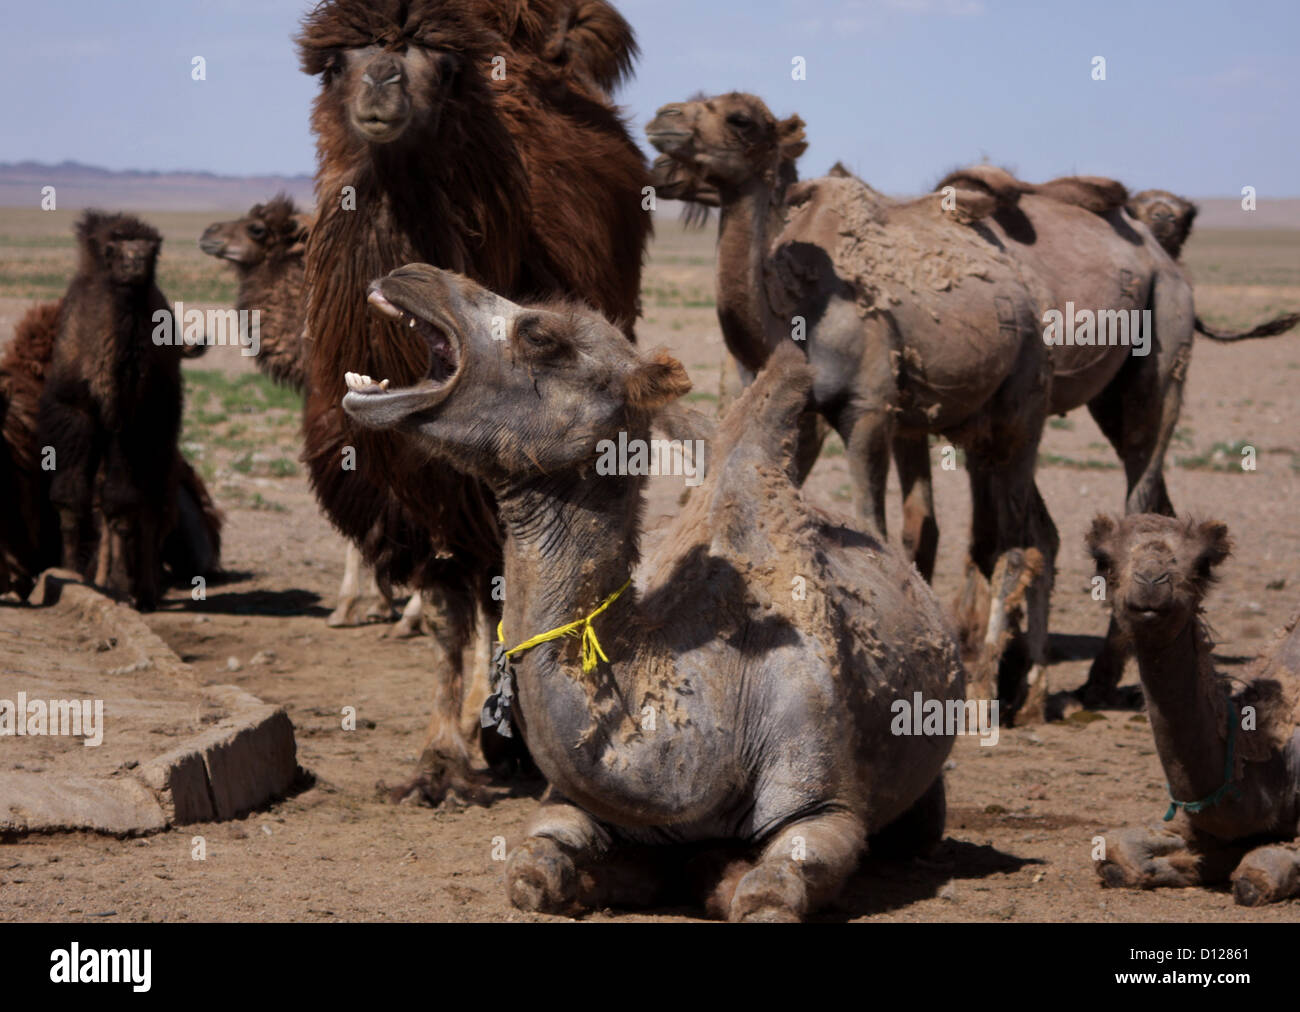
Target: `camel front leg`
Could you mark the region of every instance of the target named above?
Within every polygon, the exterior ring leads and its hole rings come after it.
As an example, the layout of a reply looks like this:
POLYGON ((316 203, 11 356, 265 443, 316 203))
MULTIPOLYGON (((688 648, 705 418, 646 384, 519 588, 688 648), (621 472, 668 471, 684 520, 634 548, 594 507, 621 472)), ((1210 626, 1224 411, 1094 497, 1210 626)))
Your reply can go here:
POLYGON ((391 634, 395 638, 401 639, 414 637, 420 635, 424 631, 423 614, 423 598, 421 593, 417 588, 412 593, 406 605, 402 610, 401 615, 391 634))
POLYGON ((579 907, 579 865, 597 863, 610 849, 610 834, 591 816, 552 790, 528 822, 525 841, 508 856, 506 867, 507 894, 512 905, 524 911, 554 913, 575 913, 579 907))
POLYGON ((1300 850, 1293 846, 1273 845, 1255 849, 1246 854, 1231 876, 1234 899, 1238 905, 1254 906, 1275 902, 1300 895, 1300 850))
POLYGON ((847 811, 838 811, 789 823, 768 843, 756 865, 735 882, 734 891, 725 904, 730 921, 797 921, 832 900, 856 866, 866 844, 865 826, 857 816, 847 811))
POLYGON ((902 541, 905 550, 927 583, 931 582, 935 564, 939 534, 934 504, 928 439, 924 436, 910 437, 896 435, 893 440, 893 453, 903 496, 903 518, 902 541))
POLYGON ((346 543, 344 571, 338 594, 338 603, 335 609, 327 619, 327 627, 345 627, 359 624, 354 614, 360 594, 360 581, 363 562, 360 550, 352 541, 346 543))
POLYGON ((883 541, 887 536, 885 500, 890 454, 890 444, 893 433, 893 414, 887 409, 865 409, 852 414, 840 423, 839 430, 844 441, 857 512, 867 523, 871 531, 883 541))
POLYGON ((463 696, 465 657, 475 629, 475 603, 472 596, 457 589, 434 585, 426 589, 422 598, 436 615, 432 638, 435 656, 432 672, 431 712, 416 773, 412 779, 389 792, 393 801, 417 800, 435 806, 452 794, 471 804, 489 804, 492 796, 484 789, 484 778, 472 768, 471 751, 461 720, 463 696))

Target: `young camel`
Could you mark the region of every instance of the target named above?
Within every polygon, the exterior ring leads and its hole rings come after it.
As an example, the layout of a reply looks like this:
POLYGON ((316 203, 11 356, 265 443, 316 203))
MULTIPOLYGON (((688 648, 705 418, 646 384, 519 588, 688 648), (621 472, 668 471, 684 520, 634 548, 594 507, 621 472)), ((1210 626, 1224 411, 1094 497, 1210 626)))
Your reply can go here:
POLYGON ((1282 639, 1259 658, 1236 686, 1214 670, 1210 635, 1201 615, 1202 598, 1214 580, 1214 568, 1229 556, 1232 547, 1224 524, 1175 519, 1156 515, 1129 515, 1121 521, 1097 516, 1085 541, 1106 583, 1114 616, 1136 652, 1152 730, 1172 798, 1167 829, 1130 829, 1106 836, 1106 854, 1096 865, 1105 886, 1147 887, 1208 885, 1230 879, 1237 904, 1255 905, 1300 895, 1300 658, 1300 616, 1293 618, 1282 639))
POLYGON ((795 423, 813 378, 795 347, 782 348, 717 429, 707 476, 644 565, 637 567, 644 480, 599 466, 605 442, 647 440, 654 413, 690 389, 682 365, 662 353, 643 359, 601 316, 572 304, 517 306, 459 275, 418 264, 398 269, 371 285, 370 304, 426 339, 438 364, 424 381, 399 390, 350 373, 343 407, 359 424, 409 431, 441 466, 459 467, 487 481, 496 496, 506 534, 503 641, 512 646, 588 615, 581 640, 554 638, 514 653, 514 721, 552 789, 505 869, 510 900, 522 909, 568 912, 579 904, 652 902, 665 882, 627 871, 625 848, 733 841, 750 852, 716 884, 710 907, 732 920, 794 920, 832 899, 875 833, 888 828, 891 845, 924 848, 941 838, 944 819, 943 763, 952 746, 951 730, 917 735, 890 732, 895 703, 916 694, 959 712, 965 683, 953 635, 928 587, 902 555, 872 537, 835 524, 803 501, 792 478, 795 423))
MULTIPOLYGON (((259 313, 260 349, 254 361, 259 370, 277 382, 305 395, 307 383, 307 366, 304 336, 306 306, 304 253, 313 218, 298 209, 290 198, 282 194, 263 204, 254 205, 242 218, 209 224, 199 241, 201 251, 233 265, 239 282, 235 308, 259 313)), ((329 627, 348 627, 374 622, 390 622, 396 613, 392 592, 365 563, 355 542, 348 541, 337 606, 326 620, 329 627)), ((422 630, 422 599, 418 590, 414 591, 392 633, 397 639, 418 635, 422 630)))
MULTIPOLYGON (((999 564, 1029 559, 1036 577, 1027 588, 1024 664, 1007 679, 1002 715, 1041 720, 1046 702, 1047 623, 1058 536, 1034 483, 1037 449, 1052 392, 1052 357, 1038 322, 1053 295, 1032 270, 1012 259, 980 220, 997 209, 995 198, 963 190, 954 213, 933 198, 895 205, 851 175, 794 183, 794 161, 806 146, 798 116, 778 122, 756 96, 735 93, 663 106, 646 130, 652 144, 718 191, 720 206, 717 300, 722 336, 745 376, 757 373, 773 350, 793 338, 805 348, 814 376, 810 405, 843 437, 859 512, 878 537, 885 537, 885 486, 892 445, 905 498, 903 542, 925 574, 934 564, 927 437, 941 432, 965 450, 973 504, 970 557, 983 580, 996 579, 999 564), (903 443, 921 447, 921 457, 897 451, 903 443)), ((801 452, 801 473, 817 456, 801 452)))

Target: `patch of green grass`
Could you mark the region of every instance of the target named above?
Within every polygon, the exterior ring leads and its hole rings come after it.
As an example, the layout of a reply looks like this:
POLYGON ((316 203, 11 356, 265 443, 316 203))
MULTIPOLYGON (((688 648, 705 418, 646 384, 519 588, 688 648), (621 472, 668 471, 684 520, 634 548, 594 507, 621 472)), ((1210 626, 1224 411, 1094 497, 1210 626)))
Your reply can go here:
POLYGON ((1058 430, 1070 431, 1074 429, 1074 421, 1066 417, 1054 417, 1049 420, 1048 424, 1050 428, 1058 430))
POLYGON ((283 410, 298 413, 302 407, 302 398, 298 393, 286 387, 279 386, 260 373, 248 373, 233 375, 213 370, 191 369, 184 372, 187 397, 201 392, 218 400, 226 411, 237 414, 271 410, 283 410))
POLYGON ((1222 473, 1245 473, 1242 464, 1244 459, 1242 451, 1248 446, 1254 447, 1255 444, 1247 440, 1237 440, 1231 443, 1216 442, 1204 453, 1175 457, 1175 466, 1190 470, 1207 470, 1222 473))
POLYGON ((281 457, 267 461, 267 470, 270 476, 279 478, 296 476, 299 472, 298 464, 291 458, 281 457))
POLYGON ((687 402, 696 403, 702 402, 716 404, 719 400, 718 395, 705 391, 692 391, 683 397, 687 402))
POLYGON ((234 508, 243 508, 257 511, 280 512, 287 512, 288 508, 282 504, 265 498, 258 492, 251 492, 237 485, 228 484, 221 487, 221 497, 234 508))
POLYGON ((1040 453, 1038 457, 1038 465, 1044 467, 1053 466, 1081 470, 1118 470, 1120 465, 1116 462, 1112 461, 1073 458, 1051 453, 1040 453))

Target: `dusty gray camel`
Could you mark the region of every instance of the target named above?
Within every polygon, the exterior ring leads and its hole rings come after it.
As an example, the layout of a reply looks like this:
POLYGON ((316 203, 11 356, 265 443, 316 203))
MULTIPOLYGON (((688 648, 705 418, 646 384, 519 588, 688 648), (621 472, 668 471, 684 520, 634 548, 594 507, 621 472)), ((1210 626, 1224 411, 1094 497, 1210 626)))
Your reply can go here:
POLYGON ((1135 650, 1155 744, 1168 781, 1171 803, 1165 827, 1128 829, 1105 835, 1106 849, 1095 865, 1104 885, 1142 887, 1209 885, 1230 880, 1237 904, 1255 905, 1300 895, 1300 616, 1294 617, 1277 641, 1239 678, 1228 679, 1214 670, 1213 644, 1200 609, 1217 567, 1232 548, 1225 525, 1152 515, 1131 515, 1119 520, 1099 515, 1086 538, 1115 617, 1135 650))
POLYGON ((664 882, 624 867, 627 847, 730 840, 750 853, 715 882, 709 908, 733 920, 790 920, 831 901, 875 833, 920 850, 941 838, 944 819, 943 763, 952 745, 951 733, 891 734, 892 704, 915 693, 961 712, 964 678, 953 634, 931 592, 902 554, 806 505, 792 479, 794 424, 813 378, 795 347, 781 349, 720 425, 709 451, 709 473, 646 561, 638 567, 643 478, 601 472, 602 440, 647 440, 654 414, 690 388, 683 367, 664 353, 643 358, 606 319, 572 303, 518 306, 453 273, 409 264, 372 284, 370 304, 425 338, 444 370, 402 390, 350 373, 343 407, 358 423, 410 432, 436 461, 480 476, 496 494, 506 534, 503 642, 512 646, 590 615, 581 638, 550 639, 514 655, 514 719, 551 789, 505 869, 510 900, 523 910, 570 911, 576 906, 652 902, 664 882))
MULTIPOLYGON (((264 203, 255 205, 241 218, 209 224, 198 242, 202 252, 233 265, 238 279, 236 309, 259 312, 260 347, 254 365, 273 380, 305 395, 308 371, 304 343, 306 305, 304 256, 313 216, 299 210, 288 196, 281 194, 264 203)), ((396 616, 392 589, 378 579, 373 567, 367 567, 356 544, 348 540, 336 609, 326 619, 331 628, 390 621, 396 616)), ((392 635, 400 639, 422 632, 422 599, 417 589, 403 608, 392 635)))
MULTIPOLYGON (((744 373, 755 374, 775 348, 794 339, 806 349, 814 377, 810 406, 843 437, 860 515, 878 537, 885 537, 885 486, 892 445, 905 498, 904 546, 915 559, 932 552, 933 507, 929 483, 928 434, 943 433, 965 450, 973 504, 970 555, 982 579, 992 578, 1003 555, 1036 558, 1037 579, 1026 589, 1024 661, 1003 696, 1003 715, 1042 718, 1046 699, 1047 623, 1058 536, 1034 483, 1037 448, 1052 393, 1052 360, 1039 321, 1053 294, 1030 269, 1006 254, 987 226, 997 200, 984 193, 963 191, 951 211, 934 197, 899 205, 850 175, 794 183, 794 162, 806 145, 798 116, 778 122, 759 98, 735 93, 665 106, 646 129, 652 144, 718 191, 720 203, 717 298, 722 336, 744 373), (922 457, 897 451, 900 445, 920 447, 922 457)), ((804 441, 800 454, 801 476, 816 458, 804 441)))

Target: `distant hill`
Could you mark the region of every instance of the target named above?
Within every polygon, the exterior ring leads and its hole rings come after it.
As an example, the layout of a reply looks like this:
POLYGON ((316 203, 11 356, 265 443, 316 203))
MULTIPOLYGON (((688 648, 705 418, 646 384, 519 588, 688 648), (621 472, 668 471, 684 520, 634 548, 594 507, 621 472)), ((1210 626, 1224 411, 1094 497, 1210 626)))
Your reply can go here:
MULTIPOLYGON (((241 211, 284 190, 305 210, 314 206, 313 179, 308 175, 225 176, 204 172, 160 172, 136 170, 117 171, 70 161, 54 165, 27 161, 15 163, 0 163, 0 207, 38 207, 43 186, 55 185, 59 209, 73 209, 91 206, 137 210, 202 211, 241 211)), ((1300 198, 1260 199, 1256 212, 1242 212, 1239 197, 1195 198, 1200 208, 1195 227, 1247 229, 1262 228, 1300 229, 1300 198)), ((676 218, 679 204, 665 200, 658 214, 676 218)))
POLYGON ((218 211, 243 210, 283 190, 301 206, 309 209, 314 203, 312 176, 305 175, 285 176, 224 176, 203 172, 157 172, 134 170, 116 171, 69 161, 54 165, 30 162, 0 163, 0 206, 39 207, 43 186, 55 186, 58 209, 73 209, 92 206, 138 210, 171 210, 218 211))

